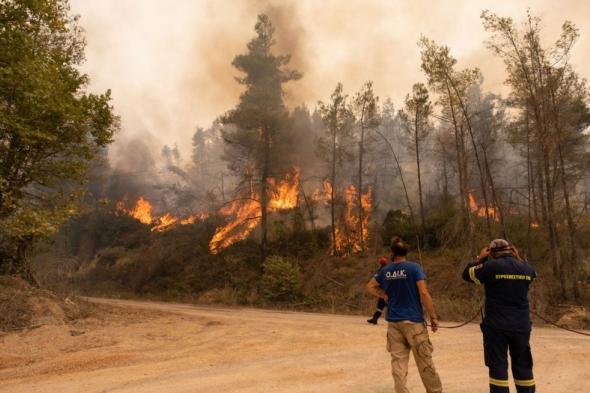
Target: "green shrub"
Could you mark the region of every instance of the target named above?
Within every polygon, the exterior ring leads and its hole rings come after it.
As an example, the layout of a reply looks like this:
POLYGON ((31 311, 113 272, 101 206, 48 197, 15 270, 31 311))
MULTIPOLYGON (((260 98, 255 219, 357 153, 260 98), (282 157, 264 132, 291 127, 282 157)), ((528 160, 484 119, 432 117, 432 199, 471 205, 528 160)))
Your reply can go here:
POLYGON ((264 297, 268 300, 278 302, 285 302, 292 301, 299 297, 301 293, 302 283, 302 278, 299 266, 285 258, 280 256, 269 256, 263 264, 264 271, 261 284, 264 297))
POLYGON ((413 246, 416 232, 411 223, 410 216, 401 210, 389 210, 382 224, 381 231, 381 237, 383 242, 383 246, 389 248, 393 235, 400 236, 407 242, 413 246))

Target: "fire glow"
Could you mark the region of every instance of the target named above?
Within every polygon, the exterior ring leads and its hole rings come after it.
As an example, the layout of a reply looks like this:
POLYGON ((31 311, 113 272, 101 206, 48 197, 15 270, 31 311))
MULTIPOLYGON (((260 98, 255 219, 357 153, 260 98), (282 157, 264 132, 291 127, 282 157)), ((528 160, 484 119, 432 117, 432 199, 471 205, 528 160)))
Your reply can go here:
POLYGON ((142 196, 139 196, 131 209, 126 209, 127 201, 126 203, 127 197, 117 202, 116 207, 116 215, 127 215, 132 217, 144 224, 152 226, 151 231, 160 232, 167 230, 178 224, 183 225, 193 224, 198 221, 206 219, 208 216, 207 212, 203 211, 197 214, 192 214, 183 219, 174 216, 170 213, 166 213, 161 216, 154 216, 152 204, 142 196))
MULTIPOLYGON (((243 198, 238 197, 233 201, 219 210, 219 213, 224 216, 234 216, 234 219, 230 221, 225 225, 217 229, 213 237, 209 243, 209 249, 212 254, 216 254, 222 250, 239 241, 246 239, 249 235, 258 225, 261 219, 262 214, 259 196, 256 192, 243 198)), ((300 169, 295 167, 293 173, 286 175, 283 179, 277 180, 273 178, 268 180, 268 195, 269 199, 268 206, 268 211, 273 212, 294 209, 298 205, 300 169)))
MULTIPOLYGON (((472 192, 471 191, 468 193, 469 203, 469 208, 471 212, 477 214, 477 216, 485 218, 486 216, 486 206, 478 206, 477 202, 476 202, 472 192)), ((499 222, 499 213, 495 207, 489 206, 487 208, 487 215, 493 218, 494 222, 499 222)))
POLYGON ((367 192, 361 195, 361 208, 363 213, 362 222, 362 233, 359 233, 360 220, 356 204, 357 200, 357 190, 355 186, 349 185, 345 190, 345 207, 341 218, 336 227, 336 248, 340 254, 347 254, 362 251, 363 245, 367 243, 369 233, 368 228, 369 220, 372 208, 371 202, 372 192, 370 187, 367 192))
MULTIPOLYGON (((246 239, 260 223, 262 214, 259 194, 254 192, 237 197, 219 210, 219 214, 231 218, 224 226, 218 228, 209 243, 209 249, 212 254, 216 254, 235 243, 246 239)), ((367 243, 369 232, 368 226, 372 208, 372 189, 370 188, 361 196, 362 220, 362 233, 359 234, 360 222, 358 207, 358 194, 355 186, 349 185, 345 190, 345 203, 342 213, 335 230, 336 234, 336 248, 340 254, 347 254, 362 251, 363 245, 367 243)), ((280 180, 272 178, 268 180, 268 209, 270 213, 290 210, 297 207, 299 200, 300 172, 298 168, 280 180)), ((322 186, 322 190, 318 189, 313 192, 312 197, 314 201, 321 202, 326 206, 330 205, 332 190, 330 181, 324 180, 322 186)))
POLYGON ((287 175, 284 179, 277 182, 275 179, 269 179, 269 185, 271 189, 272 197, 269 203, 269 207, 271 211, 294 209, 297 206, 299 190, 299 185, 300 171, 297 167, 292 175, 287 175))

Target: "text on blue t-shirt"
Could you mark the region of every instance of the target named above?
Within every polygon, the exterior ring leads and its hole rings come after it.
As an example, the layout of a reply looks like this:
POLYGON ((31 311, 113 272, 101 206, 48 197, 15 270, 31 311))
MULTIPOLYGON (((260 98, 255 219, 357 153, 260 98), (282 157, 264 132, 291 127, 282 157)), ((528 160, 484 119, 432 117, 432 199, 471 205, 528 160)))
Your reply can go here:
POLYGON ((416 263, 408 261, 403 261, 386 264, 374 277, 388 296, 388 300, 386 320, 392 322, 407 320, 419 323, 424 322, 423 311, 416 281, 426 280, 426 276, 420 265, 416 263))

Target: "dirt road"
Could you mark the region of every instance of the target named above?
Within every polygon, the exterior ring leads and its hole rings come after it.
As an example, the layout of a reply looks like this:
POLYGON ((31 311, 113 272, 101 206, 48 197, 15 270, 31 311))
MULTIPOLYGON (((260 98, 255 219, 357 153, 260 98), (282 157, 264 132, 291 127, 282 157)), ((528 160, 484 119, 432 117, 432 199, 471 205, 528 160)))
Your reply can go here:
MULTIPOLYGON (((99 302, 125 307, 116 321, 87 321, 75 327, 46 326, 24 333, 8 335, 0 339, 0 392, 22 393, 125 392, 168 392, 311 393, 380 393, 393 392, 393 383, 389 371, 389 358, 385 348, 385 324, 370 327, 362 317, 319 314, 282 312, 247 309, 226 309, 190 306, 178 304, 94 299, 99 302)), ((590 379, 590 339, 551 328, 535 328, 533 335, 536 378, 540 392, 563 393, 585 390, 590 379)), ((435 352, 435 362, 442 378, 447 393, 470 393, 487 392, 487 371, 482 364, 481 338, 477 324, 457 330, 442 330, 432 336, 435 352)), ((415 368, 410 368, 409 387, 412 392, 423 392, 415 368)))

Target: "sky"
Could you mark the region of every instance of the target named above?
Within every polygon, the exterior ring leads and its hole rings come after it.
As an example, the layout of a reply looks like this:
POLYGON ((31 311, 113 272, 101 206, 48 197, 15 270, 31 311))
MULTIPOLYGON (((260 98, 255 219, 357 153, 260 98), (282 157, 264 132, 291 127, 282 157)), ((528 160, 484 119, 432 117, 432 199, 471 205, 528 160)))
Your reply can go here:
POLYGON ((583 77, 590 78, 590 1, 568 0, 495 1, 363 0, 290 0, 274 1, 250 0, 71 0, 72 12, 80 15, 87 42, 86 61, 80 68, 91 77, 89 89, 95 93, 111 89, 116 113, 121 117, 121 130, 111 151, 111 157, 120 155, 138 137, 151 143, 155 152, 164 144, 177 145, 186 159, 190 154, 191 137, 197 126, 206 128, 220 115, 233 107, 238 101, 241 88, 234 79, 238 74, 231 65, 234 55, 246 52, 246 44, 254 35, 257 14, 268 13, 276 27, 276 54, 292 53, 291 66, 303 72, 302 79, 287 86, 285 99, 290 108, 303 103, 313 109, 319 100, 326 100, 338 82, 342 82, 346 93, 353 95, 366 80, 372 80, 377 94, 383 99, 390 96, 398 110, 414 82, 426 81, 420 69, 420 55, 417 42, 422 34, 449 47, 459 62, 458 67, 480 67, 484 77, 484 90, 506 94, 504 66, 484 45, 488 35, 481 26, 480 13, 486 9, 522 22, 528 8, 543 19, 544 39, 549 43, 557 39, 563 20, 571 20, 579 28, 581 36, 575 47, 571 62, 583 77))

